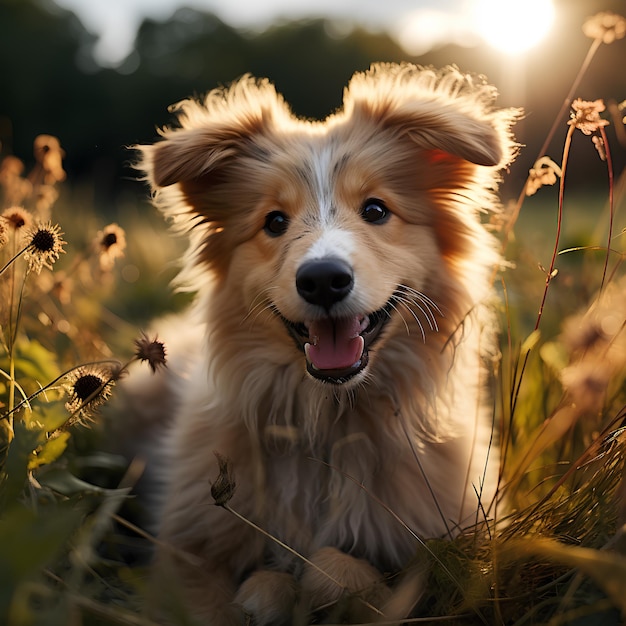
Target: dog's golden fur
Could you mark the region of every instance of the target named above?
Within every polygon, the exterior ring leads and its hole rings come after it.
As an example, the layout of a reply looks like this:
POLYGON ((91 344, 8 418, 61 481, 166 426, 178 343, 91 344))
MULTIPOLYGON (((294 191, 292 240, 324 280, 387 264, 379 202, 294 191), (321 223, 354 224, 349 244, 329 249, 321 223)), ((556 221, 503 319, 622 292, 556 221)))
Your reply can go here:
POLYGON ((453 67, 439 71, 407 65, 382 65, 355 75, 345 91, 343 108, 322 122, 297 119, 269 82, 245 77, 227 89, 214 90, 202 101, 185 101, 177 106, 178 126, 163 131, 163 140, 141 148, 140 167, 153 189, 155 203, 191 241, 179 283, 198 293, 192 310, 160 328, 171 358, 165 378, 129 383, 142 413, 171 422, 157 463, 165 477, 156 561, 157 578, 178 586, 191 613, 211 624, 239 624, 245 611, 257 624, 290 623, 296 599, 314 610, 348 593, 364 592, 359 607, 397 616, 409 610, 387 602, 389 593, 380 573, 400 571, 416 557, 420 538, 452 536, 484 519, 497 489, 498 456, 485 388, 485 359, 494 356, 494 327, 488 312, 493 272, 501 260, 483 215, 499 209, 496 193, 500 171, 510 163, 516 150, 509 130, 518 112, 494 107, 495 89, 453 67), (323 305, 310 299, 296 278, 303 264, 331 258, 352 276, 348 294, 323 305), (211 485, 219 473, 214 450, 230 461, 237 484, 230 506, 323 569, 327 577, 212 502, 211 485), (339 361, 353 350, 360 359, 353 367, 339 361), (335 335, 330 349, 321 336, 331 325, 335 335), (357 335, 375 329, 365 348, 357 335))

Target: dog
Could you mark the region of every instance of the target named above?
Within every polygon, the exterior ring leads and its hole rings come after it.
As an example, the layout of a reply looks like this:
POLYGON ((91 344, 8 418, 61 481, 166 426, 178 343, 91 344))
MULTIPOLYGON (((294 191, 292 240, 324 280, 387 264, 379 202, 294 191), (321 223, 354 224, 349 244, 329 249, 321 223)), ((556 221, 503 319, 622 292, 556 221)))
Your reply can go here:
POLYGON ((488 218, 500 209, 497 191, 502 173, 518 151, 511 129, 520 111, 496 107, 496 90, 482 79, 450 66, 441 70, 405 64, 378 64, 353 76, 344 92, 343 107, 321 122, 297 118, 270 82, 247 76, 198 100, 185 100, 174 108, 178 121, 153 144, 139 146, 138 168, 152 189, 154 203, 189 240, 177 286, 196 293, 190 310, 160 327, 170 363, 161 375, 129 382, 137 411, 154 423, 168 423, 161 445, 151 453, 164 479, 155 560, 155 602, 172 618, 177 601, 204 624, 292 624, 296 615, 334 615, 338 620, 396 619, 410 613, 419 595, 420 576, 406 576, 405 599, 399 602, 391 577, 419 567, 421 545, 428 538, 451 538, 490 519, 497 494, 499 457, 488 391, 490 360, 497 358, 497 336, 492 307, 494 273, 503 261, 488 218))

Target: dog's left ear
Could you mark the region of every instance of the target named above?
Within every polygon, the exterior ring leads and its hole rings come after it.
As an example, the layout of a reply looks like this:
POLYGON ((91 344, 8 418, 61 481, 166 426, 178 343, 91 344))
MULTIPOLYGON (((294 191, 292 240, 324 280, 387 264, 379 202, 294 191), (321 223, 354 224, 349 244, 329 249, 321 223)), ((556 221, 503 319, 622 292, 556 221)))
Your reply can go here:
POLYGON ((449 67, 439 71, 412 65, 377 64, 364 73, 355 75, 346 90, 344 98, 344 110, 346 114, 367 121, 411 139, 418 147, 429 150, 440 150, 478 165, 504 167, 514 158, 515 146, 509 129, 521 112, 515 109, 496 109, 493 105, 498 92, 479 78, 461 73, 457 68, 449 67))

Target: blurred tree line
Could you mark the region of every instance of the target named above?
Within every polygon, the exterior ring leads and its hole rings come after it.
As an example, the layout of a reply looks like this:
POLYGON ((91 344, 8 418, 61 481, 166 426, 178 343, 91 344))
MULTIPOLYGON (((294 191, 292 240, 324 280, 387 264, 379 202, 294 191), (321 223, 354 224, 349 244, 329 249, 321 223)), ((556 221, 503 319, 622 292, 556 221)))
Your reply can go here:
MULTIPOLYGON (((437 66, 455 62, 461 69, 482 73, 500 88, 502 105, 524 106, 535 131, 546 133, 591 42, 580 31, 585 18, 602 9, 624 13, 624 0, 560 0, 560 19, 555 35, 529 54, 522 65, 479 47, 470 49, 446 46, 417 59, 409 57, 388 34, 371 32, 359 27, 341 31, 330 21, 321 19, 281 23, 257 34, 232 28, 213 14, 183 7, 164 23, 146 18, 138 31, 134 51, 118 70, 98 68, 92 54, 95 39, 72 13, 47 0, 0 0, 0 139, 3 153, 13 153, 28 162, 34 136, 41 132, 59 136, 67 153, 66 166, 71 181, 91 180, 100 209, 108 206, 125 186, 141 191, 128 164, 132 157, 126 146, 155 139, 156 128, 172 121, 166 107, 190 95, 200 95, 219 84, 227 83, 246 72, 271 78, 299 116, 324 117, 341 104, 343 86, 355 70, 365 69, 374 61, 413 61, 437 66)), ((579 95, 587 99, 626 99, 626 74, 622 63, 626 55, 626 39, 601 49, 579 95)), ((531 135, 528 122, 518 128, 518 138, 527 146, 531 163, 542 138, 531 135)), ((521 173, 530 166, 522 157, 521 173)))

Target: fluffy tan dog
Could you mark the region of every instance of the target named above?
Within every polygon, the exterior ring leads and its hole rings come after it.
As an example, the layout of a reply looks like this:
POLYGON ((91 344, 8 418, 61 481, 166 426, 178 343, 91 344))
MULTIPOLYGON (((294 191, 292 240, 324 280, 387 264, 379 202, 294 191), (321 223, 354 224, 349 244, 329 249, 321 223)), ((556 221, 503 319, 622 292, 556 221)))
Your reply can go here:
POLYGON ((495 241, 482 223, 497 206, 499 171, 510 163, 516 150, 509 131, 518 111, 494 108, 495 89, 457 70, 381 64, 354 76, 346 89, 342 109, 321 122, 297 119, 269 82, 247 77, 198 101, 187 100, 177 105, 178 125, 163 132, 163 140, 141 148, 140 168, 153 189, 156 205, 191 237, 180 283, 198 294, 189 313, 159 329, 171 356, 165 379, 130 383, 143 415, 171 422, 156 462, 165 478, 156 561, 162 605, 177 594, 201 623, 224 625, 243 623, 246 615, 255 625, 293 623, 294 615, 335 607, 347 620, 380 615, 396 618, 412 609, 390 593, 383 574, 401 572, 418 555, 419 538, 449 537, 486 519, 496 493, 498 464, 484 363, 495 351, 494 327, 488 311, 493 271, 500 261, 495 241), (237 482, 228 506, 307 558, 305 562, 213 502, 211 486, 229 479, 214 453, 219 453, 237 482))

